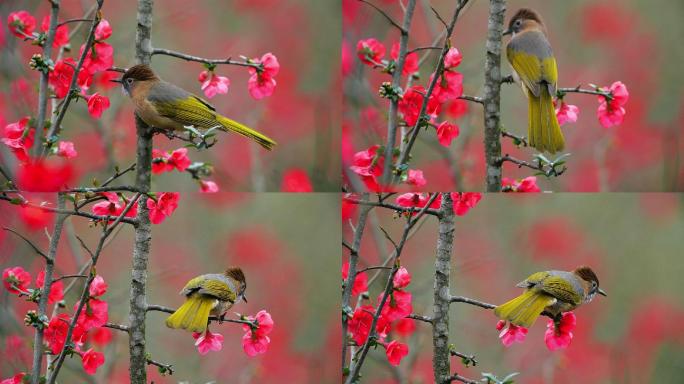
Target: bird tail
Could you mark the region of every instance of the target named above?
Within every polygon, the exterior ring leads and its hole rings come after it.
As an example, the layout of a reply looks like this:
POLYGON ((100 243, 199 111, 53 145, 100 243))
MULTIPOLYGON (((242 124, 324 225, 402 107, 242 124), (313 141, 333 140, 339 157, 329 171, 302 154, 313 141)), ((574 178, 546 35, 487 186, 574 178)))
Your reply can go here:
POLYGON ((223 116, 216 114, 217 121, 223 126, 219 128, 224 131, 232 131, 252 139, 264 148, 268 150, 272 150, 276 143, 275 141, 264 135, 242 124, 230 119, 223 116))
POLYGON ((496 316, 513 324, 527 328, 531 327, 534 323, 539 315, 543 312, 546 307, 553 304, 556 299, 549 295, 532 290, 528 290, 519 296, 495 308, 494 312, 496 316))
POLYGON ((166 319, 166 325, 171 328, 178 329, 185 329, 189 331, 203 333, 206 329, 209 316, 214 303, 215 299, 199 295, 195 295, 188 298, 185 303, 166 319))
POLYGON ((540 89, 540 97, 535 97, 531 92, 527 92, 529 103, 529 118, 528 137, 530 146, 531 146, 542 152, 546 151, 552 154, 562 150, 564 147, 564 138, 557 119, 550 94, 547 87, 542 86, 540 89))

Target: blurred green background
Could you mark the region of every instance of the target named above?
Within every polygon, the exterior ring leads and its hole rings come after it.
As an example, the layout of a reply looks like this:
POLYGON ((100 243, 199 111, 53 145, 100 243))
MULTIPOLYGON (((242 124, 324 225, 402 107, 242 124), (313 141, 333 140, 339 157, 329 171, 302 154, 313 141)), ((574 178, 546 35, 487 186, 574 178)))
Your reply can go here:
MULTIPOLYGON (((541 317, 530 330, 524 343, 505 348, 498 338, 497 319, 491 311, 460 303, 451 305, 450 341, 459 352, 475 355, 479 363, 476 367, 465 368, 457 357, 452 358, 452 371, 476 381, 482 372, 492 372, 502 377, 511 372, 521 372, 516 383, 679 383, 684 372, 684 333, 680 330, 684 316, 684 299, 680 291, 684 264, 682 257, 682 234, 684 230, 684 196, 669 194, 548 194, 532 197, 488 194, 465 216, 457 217, 451 276, 451 293, 499 305, 522 293, 515 285, 533 272, 552 269, 571 270, 581 265, 589 265, 596 271, 602 288, 607 291, 608 297, 599 296, 590 303, 576 310, 577 324, 571 345, 565 350, 550 352, 544 342, 547 319, 541 317)), ((400 382, 392 378, 402 377, 405 383, 432 383, 432 345, 431 330, 427 324, 416 321, 417 331, 409 338, 399 338, 410 345, 410 353, 396 372, 391 370, 382 349, 372 352, 364 373, 369 382, 389 383, 400 382)), ((414 313, 431 315, 437 220, 430 217, 407 243, 401 259, 413 277, 408 289, 413 295, 414 313)), ((372 229, 381 224, 395 239, 400 237, 404 220, 396 220, 390 211, 376 209, 377 222, 368 227, 361 250, 362 267, 378 264, 378 248, 383 259, 391 247, 380 235, 381 244, 372 229)), ((384 282, 371 287, 370 298, 376 298, 384 282)), ((344 238, 351 239, 349 228, 344 238)))
MULTIPOLYGON (((339 273, 339 245, 340 241, 339 198, 334 194, 221 194, 216 195, 182 194, 178 209, 162 223, 154 226, 148 278, 148 303, 177 308, 184 300, 178 293, 188 280, 200 274, 221 272, 229 265, 239 265, 246 274, 248 303, 239 303, 232 308, 227 317, 235 318, 233 311, 252 316, 263 308, 271 314, 275 324, 268 352, 250 359, 242 350, 241 338, 244 332, 241 326, 233 323, 213 324, 211 330, 224 336, 223 350, 199 356, 190 332, 169 329, 163 324, 167 314, 149 311, 147 321, 147 350, 155 360, 174 365, 176 374, 161 378, 154 367, 148 367, 149 379, 157 383, 258 383, 273 382, 328 383, 337 382, 339 359, 330 357, 339 354, 338 286, 330 283, 339 273)), ((32 332, 21 324, 25 310, 36 308, 2 289, 0 301, 0 378, 29 369, 32 332), (11 335, 22 336, 20 345, 9 351, 7 347, 11 335)), ((127 323, 133 230, 125 226, 107 247, 101 257, 97 270, 109 285, 109 291, 101 298, 109 302, 109 322, 127 323)), ((94 377, 84 373, 79 359, 67 359, 60 382, 109 383, 128 383, 128 347, 126 335, 114 330, 114 342, 106 347, 95 346, 95 350, 104 352, 106 361, 94 377)), ((35 277, 42 263, 26 244, 3 230, 0 239, 0 269, 21 265, 35 277)), ((67 224, 57 258, 58 275, 76 272, 84 256, 76 243, 72 249, 71 224, 67 224)), ((0 203, 1 226, 12 227, 43 246, 46 242, 42 228, 31 231, 19 217, 18 207, 0 203)), ((99 236, 99 229, 89 227, 86 219, 72 217, 73 230, 93 247, 99 236)), ((75 288, 66 298, 69 313, 77 295, 75 288)))

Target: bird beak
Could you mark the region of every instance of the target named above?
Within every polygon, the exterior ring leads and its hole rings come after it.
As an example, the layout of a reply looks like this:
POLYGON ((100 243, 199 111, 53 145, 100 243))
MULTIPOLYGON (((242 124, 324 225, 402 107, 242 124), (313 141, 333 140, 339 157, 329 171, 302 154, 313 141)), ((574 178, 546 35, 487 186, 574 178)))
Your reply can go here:
POLYGON ((599 288, 598 291, 599 294, 605 296, 607 296, 606 292, 599 288))
POLYGON ((122 79, 110 79, 111 83, 112 82, 123 84, 123 83, 122 79))
POLYGON ((506 35, 508 35, 512 34, 512 30, 510 28, 506 30, 503 33, 504 37, 506 35))
POLYGON ((248 301, 244 294, 243 293, 242 297, 243 300, 246 304, 248 301))

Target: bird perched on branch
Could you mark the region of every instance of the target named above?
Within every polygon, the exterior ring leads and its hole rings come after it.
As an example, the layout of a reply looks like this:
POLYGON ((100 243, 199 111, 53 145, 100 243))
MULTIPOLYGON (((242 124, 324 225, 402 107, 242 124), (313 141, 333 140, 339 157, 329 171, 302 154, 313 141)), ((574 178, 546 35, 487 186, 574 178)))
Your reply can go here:
POLYGON ((528 139, 529 145, 542 152, 556 153, 564 148, 564 139, 555 112, 553 104, 553 96, 555 95, 558 76, 556 61, 546 34, 546 28, 539 14, 532 9, 522 8, 511 19, 504 35, 513 34, 506 48, 507 58, 513 69, 515 79, 520 82, 524 93, 528 100, 528 139))
POLYGON ((243 271, 236 267, 230 267, 222 274, 207 274, 196 277, 190 280, 181 291, 180 294, 185 295, 186 299, 185 303, 166 319, 166 325, 171 328, 180 329, 185 329, 189 331, 202 333, 206 330, 210 315, 222 318, 233 305, 240 300, 247 302, 244 294, 246 287, 246 281, 243 271))
POLYGON ((494 312, 501 320, 506 320, 515 325, 527 328, 532 326, 540 314, 548 315, 557 321, 562 313, 571 311, 583 304, 591 301, 597 293, 606 297, 606 292, 599 288, 599 282, 595 273, 589 267, 583 266, 570 272, 554 270, 534 273, 516 286, 525 289, 524 293, 517 297, 495 308, 494 312))
POLYGON ((135 112, 147 125, 164 130, 184 130, 184 126, 192 126, 199 129, 205 129, 217 128, 224 131, 232 131, 252 139, 267 150, 271 150, 276 144, 272 139, 244 125, 219 114, 211 104, 199 97, 181 88, 160 79, 148 65, 138 64, 128 69, 121 79, 116 79, 111 81, 121 83, 125 92, 132 100, 135 108, 135 112))

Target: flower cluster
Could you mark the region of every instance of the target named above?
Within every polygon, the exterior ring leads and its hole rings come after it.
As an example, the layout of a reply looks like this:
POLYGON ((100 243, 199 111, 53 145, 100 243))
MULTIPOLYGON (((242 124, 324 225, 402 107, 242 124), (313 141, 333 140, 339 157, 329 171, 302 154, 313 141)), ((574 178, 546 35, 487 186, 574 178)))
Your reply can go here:
POLYGON ((194 166, 188 156, 188 148, 179 148, 170 152, 165 152, 158 149, 153 149, 152 154, 152 174, 159 174, 167 172, 172 172, 174 169, 180 172, 188 171, 199 183, 200 187, 200 192, 205 193, 215 193, 219 191, 218 185, 214 181, 204 180, 201 178, 209 175, 214 171, 211 167, 204 163, 195 163, 194 166))
MULTIPOLYGON (((254 316, 243 317, 243 319, 255 323, 255 326, 247 324, 242 325, 245 332, 242 339, 243 350, 248 356, 252 357, 266 352, 270 343, 270 339, 268 335, 272 332, 274 323, 270 314, 266 310, 261 310, 254 316)), ((213 333, 208 329, 203 333, 194 332, 192 337, 196 340, 195 344, 200 355, 204 355, 211 351, 221 351, 224 338, 222 334, 213 333)))
MULTIPOLYGON (((482 198, 482 194, 473 192, 453 192, 451 195, 453 202, 453 209, 455 214, 459 216, 465 215, 468 211, 476 206, 482 198)), ((424 207, 429 201, 429 195, 425 193, 406 193, 396 197, 396 203, 400 206, 408 208, 415 208, 417 211, 424 207)), ((433 209, 439 209, 441 204, 441 195, 438 195, 429 207, 433 209)))
MULTIPOLYGON (((107 284, 101 276, 96 275, 91 283, 81 311, 72 328, 73 317, 66 313, 59 313, 44 322, 35 315, 35 311, 28 311, 25 324, 37 327, 44 327, 44 341, 48 349, 53 355, 57 355, 66 349, 66 353, 80 355, 83 368, 86 373, 93 375, 104 362, 104 354, 91 349, 83 350, 88 343, 106 345, 111 341, 111 334, 109 330, 103 327, 108 320, 108 303, 100 298, 107 292, 107 284), (71 328, 71 338, 67 342, 67 336, 71 328)), ((41 270, 36 277, 36 289, 30 288, 31 280, 31 275, 21 267, 9 267, 2 272, 3 286, 12 294, 28 296, 30 301, 37 302, 41 294, 45 280, 45 272, 41 270)), ((64 290, 62 280, 52 281, 48 295, 48 303, 54 304, 64 301, 64 290)), ((13 377, 2 381, 10 383, 20 382, 24 375, 20 373, 13 377)), ((74 305, 74 314, 80 305, 80 301, 74 305)))
MULTIPOLYGON (((269 52, 265 54, 260 58, 248 59, 247 63, 255 65, 248 68, 250 75, 248 82, 248 90, 250 94, 254 99, 259 100, 272 95, 277 84, 275 78, 279 71, 280 67, 276 56, 269 52)), ((205 96, 210 99, 214 97, 218 94, 227 94, 230 85, 230 81, 227 77, 216 75, 215 70, 216 64, 206 64, 207 70, 202 71, 198 76, 198 80, 201 84, 201 88, 205 96)))
MULTIPOLYGON (((412 319, 406 317, 413 312, 412 301, 412 294, 404 289, 411 283, 411 276, 405 267, 400 267, 396 272, 393 278, 391 291, 385 301, 375 325, 375 331, 377 335, 377 343, 385 348, 386 355, 389 363, 395 366, 399 365, 403 357, 407 355, 409 351, 408 345, 397 340, 387 341, 388 336, 392 331, 398 335, 406 337, 414 332, 415 326, 412 319)), ((371 333, 371 329, 376 309, 371 305, 359 305, 348 320, 348 330, 351 337, 357 345, 364 345, 371 333)), ((367 291, 367 278, 364 272, 356 275, 351 294, 357 295, 367 291)), ((343 279, 348 278, 348 263, 344 264, 342 272, 343 279)), ((381 293, 377 299, 378 306, 382 301, 385 293, 381 293)))
MULTIPOLYGON (((544 336, 545 343, 548 349, 552 351, 567 348, 571 343, 573 336, 572 332, 576 325, 576 317, 573 312, 567 312, 562 314, 559 322, 557 323, 550 319, 547 324, 547 329, 544 336)), ((528 332, 527 328, 521 327, 501 320, 496 324, 496 329, 500 331, 499 337, 503 345, 508 347, 515 342, 522 343, 525 339, 528 332)))
POLYGON ((610 92, 612 99, 602 96, 598 96, 599 106, 596 112, 601 125, 606 128, 619 125, 623 122, 626 111, 624 107, 629 98, 629 93, 626 87, 622 82, 618 81, 613 83, 608 89, 601 89, 601 90, 610 92))

